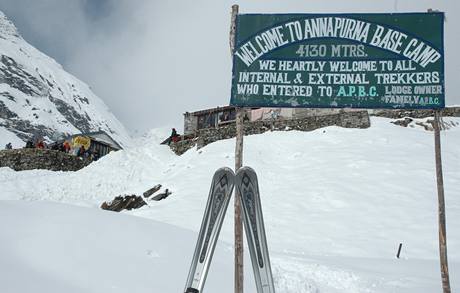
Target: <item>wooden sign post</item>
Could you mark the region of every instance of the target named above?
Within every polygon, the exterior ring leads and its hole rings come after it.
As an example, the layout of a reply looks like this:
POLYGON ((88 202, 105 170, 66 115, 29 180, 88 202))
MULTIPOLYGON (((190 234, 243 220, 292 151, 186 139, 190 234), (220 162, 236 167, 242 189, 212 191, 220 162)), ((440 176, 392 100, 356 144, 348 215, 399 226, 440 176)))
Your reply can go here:
POLYGON ((438 212, 439 234, 439 242, 440 264, 442 281, 443 293, 451 293, 448 268, 447 249, 446 230, 445 207, 444 190, 443 181, 442 166, 441 153, 440 130, 440 111, 435 109, 434 114, 434 122, 433 124, 434 128, 435 150, 436 173, 437 181, 438 205, 438 212))
MULTIPOLYGON (((234 201, 234 244, 235 254, 234 261, 235 265, 234 276, 234 293, 243 293, 243 229, 241 207, 239 199, 241 195, 235 194, 234 201)), ((243 120, 244 110, 241 108, 236 108, 236 135, 235 158, 235 172, 242 167, 243 157, 243 135, 244 137, 243 120)), ((230 47, 232 60, 235 48, 236 38, 236 19, 239 9, 239 5, 233 5, 232 9, 230 35, 230 47)), ((239 192, 236 189, 235 192, 239 192)))

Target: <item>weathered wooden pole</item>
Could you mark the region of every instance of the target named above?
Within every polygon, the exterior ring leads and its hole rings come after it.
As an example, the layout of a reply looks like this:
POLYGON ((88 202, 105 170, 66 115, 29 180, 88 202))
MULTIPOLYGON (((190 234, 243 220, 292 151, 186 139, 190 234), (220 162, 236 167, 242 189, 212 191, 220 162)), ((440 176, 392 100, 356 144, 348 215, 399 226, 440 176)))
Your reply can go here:
POLYGON ((448 266, 447 249, 446 228, 445 207, 444 190, 443 181, 442 166, 441 153, 440 130, 440 111, 435 109, 434 114, 434 121, 433 125, 434 127, 435 149, 436 174, 437 180, 438 206, 439 239, 440 266, 441 270, 442 285, 444 293, 451 293, 448 266))
MULTIPOLYGON (((235 293, 243 293, 243 271, 244 273, 243 264, 243 235, 242 212, 241 203, 239 199, 238 189, 235 189, 234 208, 234 220, 235 242, 235 293)), ((237 109, 236 124, 236 132, 235 163, 235 171, 242 167, 243 157, 243 114, 244 110, 240 108, 237 109)))
MULTIPOLYGON (((234 293, 243 293, 243 230, 241 206, 237 189, 235 189, 234 206, 234 231, 235 237, 234 248, 235 254, 234 261, 235 265, 234 274, 234 293)), ((241 108, 236 108, 236 135, 235 158, 235 172, 242 167, 243 157, 243 137, 244 133, 243 122, 243 116, 244 110, 241 108)), ((232 59, 235 48, 236 40, 236 19, 239 9, 239 5, 233 5, 232 9, 230 35, 230 43, 231 55, 232 59)))

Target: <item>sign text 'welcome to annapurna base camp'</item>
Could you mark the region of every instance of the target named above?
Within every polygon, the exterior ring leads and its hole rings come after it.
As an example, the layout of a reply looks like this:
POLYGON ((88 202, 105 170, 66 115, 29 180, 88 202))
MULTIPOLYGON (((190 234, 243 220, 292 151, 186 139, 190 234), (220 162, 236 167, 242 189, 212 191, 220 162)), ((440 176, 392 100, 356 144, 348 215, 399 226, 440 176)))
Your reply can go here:
POLYGON ((237 22, 236 48, 234 55, 232 91, 231 104, 237 106, 252 107, 319 107, 390 108, 444 108, 443 13, 400 13, 398 14, 340 14, 328 15, 294 14, 270 15, 256 14, 238 15, 237 22))

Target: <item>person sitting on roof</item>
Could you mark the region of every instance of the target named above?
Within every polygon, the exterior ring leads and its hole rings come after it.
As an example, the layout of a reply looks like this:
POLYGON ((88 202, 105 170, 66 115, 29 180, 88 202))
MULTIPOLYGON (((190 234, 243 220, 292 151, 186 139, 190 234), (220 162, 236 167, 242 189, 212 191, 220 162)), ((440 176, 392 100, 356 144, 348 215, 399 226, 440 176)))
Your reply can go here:
POLYGON ((170 136, 162 142, 160 143, 163 145, 165 144, 170 145, 172 141, 173 142, 176 142, 181 140, 181 137, 177 132, 175 128, 172 128, 172 131, 170 136))
POLYGON ((180 136, 175 129, 176 128, 173 128, 173 132, 171 140, 173 141, 171 142, 175 142, 180 141, 180 136))
POLYGON ((172 128, 172 132, 169 138, 168 145, 172 144, 170 143, 172 142, 176 142, 180 140, 180 136, 177 132, 175 128, 172 128))

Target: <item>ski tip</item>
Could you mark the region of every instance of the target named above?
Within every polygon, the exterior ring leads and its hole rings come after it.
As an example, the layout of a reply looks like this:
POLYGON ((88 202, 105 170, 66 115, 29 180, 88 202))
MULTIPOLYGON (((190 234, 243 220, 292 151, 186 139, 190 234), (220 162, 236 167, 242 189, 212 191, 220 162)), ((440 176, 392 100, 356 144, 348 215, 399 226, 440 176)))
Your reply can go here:
POLYGON ((199 290, 194 288, 190 288, 190 287, 186 289, 185 293, 199 293, 199 290))
POLYGON ((234 184, 235 180, 235 174, 232 169, 231 169, 227 167, 221 167, 223 168, 219 168, 215 173, 213 178, 213 182, 219 182, 222 180, 223 180, 233 189, 234 184))
POLYGON ((218 169, 215 173, 215 174, 222 173, 229 173, 234 176, 235 174, 234 172, 231 168, 227 167, 222 167, 218 169))
POLYGON ((236 175, 237 176, 243 176, 238 174, 243 174, 245 173, 250 174, 254 174, 255 177, 256 175, 256 173, 254 169, 248 166, 245 166, 237 170, 236 175))

